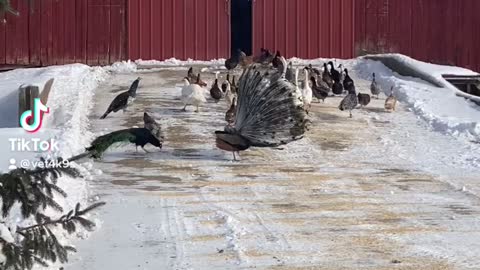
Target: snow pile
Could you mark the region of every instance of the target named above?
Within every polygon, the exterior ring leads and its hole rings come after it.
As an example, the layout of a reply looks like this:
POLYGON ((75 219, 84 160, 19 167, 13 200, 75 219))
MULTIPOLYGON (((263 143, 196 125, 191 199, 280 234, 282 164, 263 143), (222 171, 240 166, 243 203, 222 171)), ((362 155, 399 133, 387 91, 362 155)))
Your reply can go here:
POLYGON ((464 68, 453 66, 438 65, 429 63, 422 62, 401 54, 385 54, 383 55, 376 55, 372 57, 378 58, 376 57, 388 59, 400 64, 405 68, 413 71, 429 81, 443 87, 448 88, 454 92, 458 95, 475 101, 480 102, 480 97, 469 94, 462 91, 458 89, 453 85, 445 79, 444 79, 442 75, 452 75, 475 76, 480 74, 464 68))
MULTIPOLYGON (((0 81, 3 94, 0 98, 0 104, 8 104, 8 110, 15 111, 12 113, 2 112, 0 119, 0 125, 5 128, 0 128, 0 149, 4 154, 0 160, 0 171, 7 171, 10 164, 10 159, 15 158, 16 160, 25 159, 32 161, 37 160, 42 156, 47 157, 62 157, 66 158, 84 151, 84 148, 92 138, 93 134, 88 131, 89 123, 88 116, 93 104, 94 89, 99 85, 97 84, 108 76, 104 68, 93 68, 80 64, 64 65, 45 68, 31 69, 20 69, 0 74, 0 81), (18 127, 18 87, 23 84, 37 85, 42 89, 47 81, 51 78, 55 79, 46 105, 50 108, 50 113, 44 115, 44 123, 40 131, 34 134, 30 134, 18 127), (32 137, 44 139, 53 139, 58 141, 60 150, 47 153, 33 152, 11 152, 9 138, 23 138, 27 139, 32 137)), ((67 198, 57 197, 55 198, 65 211, 73 209, 76 203, 80 202, 83 206, 87 206, 87 184, 84 178, 73 179, 65 176, 58 179, 58 186, 68 194, 67 198)), ((13 229, 17 226, 29 226, 32 221, 22 220, 19 210, 14 208, 4 224, 13 229)), ((46 214, 56 216, 60 214, 50 209, 46 209, 46 214)), ((88 174, 84 168, 80 167, 83 173, 88 174)))
POLYGON ((135 61, 136 64, 144 68, 155 67, 177 67, 181 66, 200 65, 219 66, 223 66, 225 61, 225 59, 213 59, 209 61, 202 61, 198 60, 188 59, 185 61, 179 60, 175 58, 171 58, 163 61, 153 60, 144 60, 140 59, 135 61))
MULTIPOLYGON (((410 109, 421 118, 427 122, 437 131, 468 140, 480 141, 480 108, 474 103, 456 95, 456 91, 454 91, 450 88, 441 88, 430 85, 419 79, 402 76, 385 67, 382 63, 370 60, 359 60, 355 66, 355 70, 365 79, 371 80, 371 74, 375 71, 378 82, 381 86, 385 94, 389 95, 391 86, 394 86, 394 90, 395 94, 400 101, 407 104, 410 109)), ((441 79, 441 74, 447 74, 470 75, 474 72, 459 68, 434 65, 420 62, 412 59, 411 61, 406 58, 412 64, 419 64, 416 68, 430 74, 437 79, 441 79)))
POLYGON ((127 61, 117 62, 113 64, 110 66, 105 67, 105 70, 111 71, 111 72, 120 74, 133 73, 137 71, 137 65, 136 63, 129 60, 127 61))

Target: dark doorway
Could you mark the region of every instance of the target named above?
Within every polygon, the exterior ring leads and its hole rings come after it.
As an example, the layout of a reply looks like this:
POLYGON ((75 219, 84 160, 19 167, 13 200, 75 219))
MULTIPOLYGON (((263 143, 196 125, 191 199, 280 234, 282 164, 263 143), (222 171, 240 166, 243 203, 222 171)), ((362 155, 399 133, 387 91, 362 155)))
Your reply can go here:
POLYGON ((239 49, 246 53, 247 55, 251 55, 252 53, 252 0, 232 0, 231 3, 231 51, 232 53, 239 49))

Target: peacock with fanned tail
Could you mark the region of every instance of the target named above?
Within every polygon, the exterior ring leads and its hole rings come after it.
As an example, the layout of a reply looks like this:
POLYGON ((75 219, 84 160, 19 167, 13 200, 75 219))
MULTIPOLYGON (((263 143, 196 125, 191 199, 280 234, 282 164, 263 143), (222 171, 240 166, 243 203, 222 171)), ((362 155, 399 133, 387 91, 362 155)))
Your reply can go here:
POLYGON ((216 144, 219 149, 233 152, 234 160, 236 160, 235 153, 253 147, 276 147, 302 138, 307 128, 307 120, 305 111, 303 105, 302 93, 296 90, 296 87, 285 79, 285 74, 287 66, 285 59, 280 57, 282 63, 275 68, 271 68, 266 71, 260 71, 258 66, 254 65, 244 70, 239 82, 236 115, 234 123, 225 127, 224 131, 216 131, 216 144))
POLYGON ((90 158, 100 159, 105 151, 106 151, 111 147, 115 145, 135 144, 136 147, 141 146, 144 151, 149 152, 144 148, 146 144, 150 144, 161 149, 164 141, 163 133, 159 124, 149 115, 145 111, 144 116, 144 120, 145 126, 142 128, 132 128, 115 131, 97 138, 92 142, 90 147, 86 148, 86 152, 77 156, 70 158, 69 161, 75 161, 84 158, 90 158))

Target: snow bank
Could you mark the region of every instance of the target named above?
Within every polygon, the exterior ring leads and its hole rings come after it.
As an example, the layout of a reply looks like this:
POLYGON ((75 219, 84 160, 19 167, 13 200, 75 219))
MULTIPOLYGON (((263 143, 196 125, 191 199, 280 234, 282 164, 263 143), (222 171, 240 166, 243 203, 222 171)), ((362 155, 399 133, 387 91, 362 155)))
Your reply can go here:
MULTIPOLYGON (((378 59, 401 66, 402 69, 408 70, 421 76, 424 79, 438 86, 448 88, 458 95, 475 101, 480 103, 480 97, 469 94, 462 91, 457 88, 445 79, 444 79, 442 75, 455 75, 474 76, 479 74, 470 70, 460 67, 440 65, 422 62, 401 54, 383 54, 381 55, 374 55, 366 56, 365 58, 376 60, 378 59)), ((401 75, 407 75, 406 73, 401 75)), ((389 68, 396 69, 391 67, 389 68)))
MULTIPOLYGON (((199 65, 210 66, 208 67, 224 68, 225 59, 214 59, 209 61, 191 60, 193 59, 183 60, 179 60, 175 58, 171 58, 163 61, 153 60, 143 60, 141 59, 134 61, 138 68, 150 68, 173 67, 198 66, 199 65)), ((337 65, 346 63, 350 60, 334 59, 323 58, 311 59, 302 59, 294 57, 287 60, 287 62, 291 62, 295 65, 306 65, 310 64, 315 65, 323 65, 324 62, 333 61, 337 65)), ((126 62, 121 62, 113 65, 121 65, 122 63, 127 64, 126 62)))
POLYGON ((137 64, 135 63, 130 60, 127 61, 117 62, 113 64, 110 66, 105 67, 105 70, 107 70, 114 73, 124 74, 128 73, 132 73, 137 71, 137 64))
MULTIPOLYGON (((386 94, 390 94, 390 89, 393 85, 395 94, 399 100, 404 103, 416 114, 421 118, 430 124, 433 129, 460 138, 472 141, 480 141, 480 108, 474 103, 456 95, 456 91, 454 91, 449 87, 441 88, 428 84, 421 80, 415 78, 402 76, 392 71, 379 62, 371 60, 358 60, 354 68, 362 78, 371 80, 371 75, 374 71, 377 76, 377 80, 386 94)), ((409 61, 411 65, 417 65, 416 68, 420 69, 434 77, 438 80, 442 79, 441 74, 471 75, 476 73, 461 68, 441 66, 421 62, 405 57, 405 61, 409 61)))
POLYGON ((135 61, 135 62, 138 66, 147 67, 176 67, 180 66, 199 65, 220 66, 224 66, 225 59, 213 59, 209 61, 205 61, 188 59, 184 61, 183 60, 179 60, 175 58, 171 58, 163 61, 153 60, 144 60, 140 59, 135 61))
MULTIPOLYGON (((88 116, 93 104, 94 89, 99 85, 97 84, 108 76, 104 68, 93 68, 80 64, 33 69, 20 69, 0 74, 0 85, 1 89, 0 104, 8 104, 8 108, 2 108, 0 119, 0 123, 4 128, 0 128, 0 149, 3 155, 0 159, 0 171, 8 170, 11 158, 20 159, 36 160, 41 156, 48 157, 63 157, 67 158, 75 154, 82 152, 93 136, 88 130, 89 124, 88 116), (44 115, 44 124, 38 133, 30 134, 18 127, 18 100, 13 100, 18 94, 17 90, 20 85, 25 84, 38 85, 42 90, 45 83, 51 78, 55 79, 46 105, 50 108, 50 113, 44 115), (59 143, 59 150, 47 153, 33 152, 11 152, 9 138, 28 138, 33 137, 44 139, 56 139, 59 143), (13 109, 13 113, 8 111, 13 109)), ((73 179, 65 176, 58 179, 58 186, 68 194, 68 198, 55 198, 65 210, 73 209, 77 201, 86 206, 88 195, 87 184, 84 178, 73 179)), ((22 220, 20 213, 14 210, 5 222, 9 227, 26 226, 30 224, 31 220, 22 220)), ((56 216, 60 214, 47 208, 46 213, 56 216)), ((80 167, 81 172, 88 173, 84 168, 80 167)), ((65 239, 67 235, 60 237, 65 239)))

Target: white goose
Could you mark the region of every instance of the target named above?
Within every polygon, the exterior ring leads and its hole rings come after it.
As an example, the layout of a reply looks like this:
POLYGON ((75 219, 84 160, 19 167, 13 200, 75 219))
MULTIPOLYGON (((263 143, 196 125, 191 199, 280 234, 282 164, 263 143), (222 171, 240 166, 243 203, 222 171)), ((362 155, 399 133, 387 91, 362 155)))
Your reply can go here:
POLYGON ((207 102, 205 95, 205 91, 200 85, 196 84, 190 84, 189 80, 185 77, 183 81, 184 82, 184 86, 182 88, 181 95, 181 99, 184 105, 184 106, 183 110, 186 111, 186 107, 189 105, 196 106, 196 108, 195 112, 199 112, 199 106, 202 104, 207 102))

